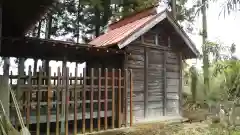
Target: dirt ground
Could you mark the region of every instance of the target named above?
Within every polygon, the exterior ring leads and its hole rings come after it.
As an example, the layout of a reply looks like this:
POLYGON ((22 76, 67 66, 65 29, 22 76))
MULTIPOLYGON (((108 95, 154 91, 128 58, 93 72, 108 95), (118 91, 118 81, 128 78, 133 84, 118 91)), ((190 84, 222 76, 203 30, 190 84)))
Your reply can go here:
POLYGON ((209 125, 209 124, 205 122, 201 123, 199 122, 198 122, 190 124, 191 123, 177 123, 173 124, 155 123, 147 124, 137 125, 131 128, 126 129, 119 131, 112 131, 96 134, 99 135, 240 135, 240 132, 233 132, 229 133, 229 130, 225 129, 218 125, 212 126, 214 125, 209 125))

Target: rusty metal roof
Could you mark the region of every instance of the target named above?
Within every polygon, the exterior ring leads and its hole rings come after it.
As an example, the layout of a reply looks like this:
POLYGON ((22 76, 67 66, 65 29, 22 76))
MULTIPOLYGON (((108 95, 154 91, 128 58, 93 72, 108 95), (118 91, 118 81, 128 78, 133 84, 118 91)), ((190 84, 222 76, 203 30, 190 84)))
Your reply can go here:
POLYGON ((130 35, 134 32, 141 27, 146 24, 153 19, 155 15, 152 15, 145 17, 138 20, 132 22, 120 27, 116 28, 112 30, 111 29, 104 34, 91 41, 89 44, 94 45, 97 47, 105 47, 107 46, 116 44, 130 35))
POLYGON ((161 11, 160 13, 153 12, 150 10, 144 11, 144 14, 140 13, 125 20, 124 19, 120 21, 113 24, 106 33, 94 39, 90 42, 89 41, 89 45, 92 45, 96 47, 108 47, 112 45, 118 45, 119 49, 123 48, 124 47, 148 31, 156 25, 160 23, 161 21, 166 20, 176 33, 180 36, 182 40, 185 44, 190 50, 191 54, 191 56, 196 57, 199 55, 199 52, 194 44, 185 32, 181 29, 180 25, 176 22, 176 20, 171 17, 171 13, 170 13, 166 10, 161 11))

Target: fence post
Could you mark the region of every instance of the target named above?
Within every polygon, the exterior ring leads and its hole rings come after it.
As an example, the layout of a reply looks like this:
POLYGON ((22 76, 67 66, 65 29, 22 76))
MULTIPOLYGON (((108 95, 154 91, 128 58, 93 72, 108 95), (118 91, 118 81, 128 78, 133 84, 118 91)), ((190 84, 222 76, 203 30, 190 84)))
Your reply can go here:
POLYGON ((122 102, 121 99, 121 69, 119 69, 118 72, 119 73, 118 76, 118 126, 120 129, 122 122, 121 111, 122 113, 121 108, 122 108, 121 103, 122 102))
POLYGON ((107 130, 108 126, 107 116, 108 108, 108 70, 109 69, 105 68, 105 88, 104 95, 105 93, 104 100, 104 129, 107 130))
POLYGON ((9 115, 9 110, 10 96, 6 96, 9 95, 10 95, 9 90, 8 81, 8 77, 6 76, 0 76, 0 92, 3 94, 0 94, 0 99, 2 103, 4 108, 7 115, 9 115))
POLYGON ((100 116, 101 110, 101 85, 102 81, 101 76, 101 70, 103 69, 99 68, 98 71, 98 131, 100 131, 101 127, 100 128, 101 122, 101 114, 100 116))
POLYGON ((64 58, 62 66, 62 71, 63 79, 62 77, 63 83, 63 88, 61 89, 62 93, 62 97, 61 108, 61 135, 64 135, 65 129, 65 118, 64 120, 65 116, 65 102, 66 98, 65 95, 66 81, 66 58, 64 58))

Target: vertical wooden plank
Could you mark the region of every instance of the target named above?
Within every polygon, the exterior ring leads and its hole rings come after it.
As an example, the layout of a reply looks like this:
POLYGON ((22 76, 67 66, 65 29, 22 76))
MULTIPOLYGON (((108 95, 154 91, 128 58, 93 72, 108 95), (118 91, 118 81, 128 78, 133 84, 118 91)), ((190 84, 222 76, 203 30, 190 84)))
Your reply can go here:
POLYGON ((42 69, 40 66, 39 68, 38 83, 37 99, 37 113, 36 117, 37 125, 37 135, 40 135, 40 107, 41 93, 40 89, 41 89, 42 80, 42 76, 43 72, 42 74, 42 69))
POLYGON ((101 119, 101 70, 103 69, 99 68, 98 75, 98 131, 100 131, 101 119))
POLYGON ((56 135, 59 135, 59 130, 60 132, 59 127, 59 120, 60 116, 59 115, 60 111, 60 107, 59 103, 60 99, 60 88, 59 87, 61 83, 61 78, 60 67, 58 67, 57 72, 57 81, 56 96, 57 96, 56 99, 56 135))
POLYGON ((75 69, 75 74, 74 89, 74 135, 77 135, 77 87, 76 89, 77 83, 77 79, 78 71, 76 66, 75 69))
POLYGON ((109 69, 105 68, 105 89, 104 94, 105 92, 104 101, 104 129, 107 130, 108 128, 107 114, 108 108, 108 70, 109 69))
POLYGON ((112 127, 114 130, 115 126, 115 110, 116 112, 115 107, 115 69, 112 69, 112 127))
POLYGON ((61 132, 60 130, 61 133, 59 134, 64 134, 66 132, 65 125, 65 117, 66 113, 65 110, 66 94, 66 84, 67 82, 66 77, 67 79, 66 75, 67 77, 66 69, 67 71, 66 67, 67 69, 66 64, 67 64, 66 62, 66 58, 64 58, 62 66, 62 82, 63 86, 61 90, 61 127, 60 125, 61 129, 60 128, 61 132))
POLYGON ((132 99, 133 93, 133 78, 132 69, 130 69, 130 128, 133 124, 133 103, 132 99))
POLYGON ((48 76, 47 79, 48 77, 47 85, 48 83, 47 96, 47 135, 50 135, 50 127, 51 113, 51 97, 52 93, 51 84, 51 67, 48 67, 48 71, 49 69, 47 76, 48 76))
POLYGON ((128 115, 127 111, 129 110, 127 110, 128 106, 128 95, 127 97, 128 93, 128 90, 127 92, 128 86, 128 72, 127 71, 129 70, 125 69, 124 80, 124 116, 125 126, 129 125, 128 124, 127 119, 127 113, 128 115))
POLYGON ((85 114, 86 110, 85 112, 86 106, 86 80, 87 82, 86 78, 87 80, 86 73, 86 68, 84 68, 83 71, 83 83, 82 98, 82 132, 84 135, 85 131, 85 114))
POLYGON ((68 128, 68 121, 69 107, 69 68, 66 68, 66 93, 64 94, 66 94, 65 98, 66 96, 65 102, 66 100, 65 105, 65 113, 66 111, 65 118, 65 135, 68 135, 68 131, 69 133, 68 128))
POLYGON ((144 117, 147 118, 148 116, 148 51, 149 51, 147 47, 144 47, 144 117))
POLYGON ((94 85, 94 70, 95 69, 91 68, 91 83, 90 98, 90 133, 93 132, 93 101, 94 87, 93 89, 94 85))
POLYGON ((182 53, 180 53, 179 56, 179 62, 180 66, 179 70, 180 74, 179 72, 180 77, 179 75, 180 78, 179 83, 179 94, 178 92, 179 96, 179 113, 181 117, 182 115, 182 96, 183 82, 183 73, 182 72, 183 68, 182 53))
POLYGON ((168 53, 166 49, 164 52, 163 63, 163 82, 164 80, 163 85, 163 115, 166 116, 167 110, 167 72, 166 68, 168 67, 166 67, 167 53, 168 53))
POLYGON ((121 98, 121 69, 119 69, 118 72, 119 72, 118 77, 118 127, 120 128, 122 123, 121 114, 121 101, 122 103, 121 98))
POLYGON ((30 115, 31 101, 31 94, 32 88, 32 84, 31 80, 32 82, 32 77, 31 66, 29 66, 28 71, 28 87, 29 89, 27 91, 27 106, 26 104, 27 110, 27 114, 26 121, 27 127, 29 130, 30 120, 30 115))

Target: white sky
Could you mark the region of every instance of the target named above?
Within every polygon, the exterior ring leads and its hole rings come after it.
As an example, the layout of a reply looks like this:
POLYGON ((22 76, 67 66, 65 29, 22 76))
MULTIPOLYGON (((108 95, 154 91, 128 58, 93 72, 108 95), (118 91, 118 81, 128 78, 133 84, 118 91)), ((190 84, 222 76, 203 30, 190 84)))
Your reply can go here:
MULTIPOLYGON (((236 45, 236 50, 235 57, 236 55, 239 59, 240 57, 240 38, 238 34, 240 30, 239 23, 240 25, 240 12, 234 12, 231 14, 230 15, 226 14, 224 18, 224 13, 220 14, 221 10, 222 12, 223 6, 222 8, 223 2, 219 2, 217 3, 209 3, 209 7, 207 13, 207 20, 208 40, 211 41, 218 41, 222 42, 226 45, 230 45, 233 43, 237 44, 236 45)), ((193 40, 199 50, 201 47, 202 41, 202 37, 196 34, 194 35, 190 35, 190 38, 193 40)), ((200 31, 202 27, 202 25, 201 14, 196 21, 195 26, 200 29, 198 30, 200 31)), ((201 62, 196 63, 199 65, 200 63, 201 62)), ((227 1, 225 0, 220 0, 223 1, 227 1)))
MULTIPOLYGON (((238 34, 240 31, 240 26, 239 28, 240 22, 240 13, 234 13, 230 15, 226 15, 225 18, 223 15, 219 16, 219 14, 222 8, 220 3, 210 3, 209 10, 208 8, 207 14, 207 18, 208 24, 207 22, 208 28, 208 40, 213 41, 220 41, 226 44, 226 45, 230 45, 234 42, 237 46, 235 55, 239 58, 240 58, 240 38, 238 34)), ((200 36, 196 34, 194 35, 190 35, 190 37, 196 45, 199 50, 201 47, 202 41, 201 36, 200 36)), ((51 68, 56 71, 58 66, 61 66, 61 62, 56 62, 52 61, 50 63, 51 68)), ((11 59, 11 66, 10 70, 14 72, 16 75, 17 71, 17 65, 13 63, 15 62, 11 59)), ((196 21, 195 25, 197 29, 201 30, 201 14, 196 21)), ((70 64, 69 62, 68 65, 70 68, 70 72, 74 73, 75 63, 70 64)), ((27 68, 29 65, 33 65, 33 60, 28 60, 24 63, 27 68)), ((191 60, 190 62, 196 63, 196 60, 191 60)), ((197 65, 201 65, 201 64, 200 60, 199 62, 198 60, 197 65)), ((0 68, 0 72, 2 75, 2 68, 0 68)), ((79 67, 80 68, 84 67, 84 64, 79 67)), ((41 64, 40 61, 39 64, 41 64)), ((224 1, 226 0, 221 0, 224 1)))

